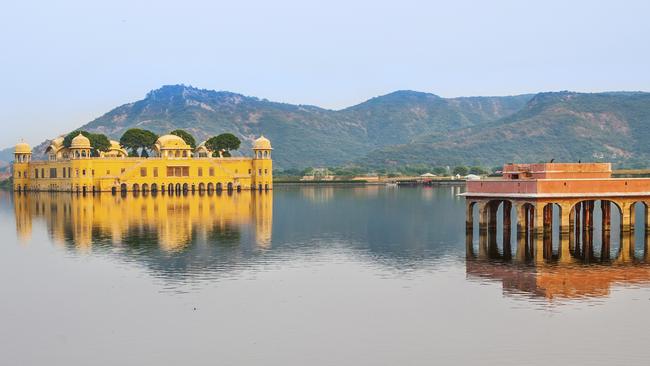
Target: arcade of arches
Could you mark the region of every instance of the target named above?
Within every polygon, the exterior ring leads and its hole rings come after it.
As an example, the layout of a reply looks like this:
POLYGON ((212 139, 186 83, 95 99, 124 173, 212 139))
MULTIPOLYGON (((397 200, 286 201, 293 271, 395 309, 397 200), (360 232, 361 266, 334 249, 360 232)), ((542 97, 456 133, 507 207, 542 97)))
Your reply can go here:
POLYGON ((494 198, 478 200, 467 198, 466 209, 467 252, 469 257, 513 259, 521 262, 529 260, 565 262, 575 260, 588 262, 601 261, 628 261, 642 258, 648 260, 648 235, 650 231, 647 220, 650 197, 623 198, 619 197, 600 197, 596 198, 579 198, 555 200, 543 200, 494 198), (475 238, 478 232, 478 250, 475 238))

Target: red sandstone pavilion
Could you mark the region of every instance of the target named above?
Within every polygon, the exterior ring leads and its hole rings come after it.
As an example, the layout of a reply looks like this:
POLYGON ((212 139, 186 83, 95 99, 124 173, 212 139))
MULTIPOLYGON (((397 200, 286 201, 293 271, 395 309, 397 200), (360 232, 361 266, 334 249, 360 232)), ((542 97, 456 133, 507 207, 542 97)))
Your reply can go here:
MULTIPOLYGON (((516 219, 517 246, 516 259, 557 260, 564 262, 574 259, 586 260, 625 261, 634 259, 634 238, 636 205, 641 204, 645 209, 643 228, 648 235, 648 208, 650 204, 650 178, 611 178, 611 163, 542 163, 538 164, 508 164, 504 166, 502 178, 491 178, 467 182, 466 197, 467 210, 466 219, 468 256, 473 256, 474 210, 478 211, 480 239, 477 256, 486 258, 492 254, 499 254, 496 241, 497 221, 503 222, 503 256, 508 257, 511 252, 511 231, 513 208, 516 219), (593 240, 594 230, 594 210, 601 210, 602 236, 599 257, 594 256, 593 240), (553 248, 553 216, 559 219, 559 243, 553 248), (612 237, 611 218, 618 215, 620 224, 619 237, 612 237), (610 244, 618 242, 619 248, 612 258, 610 244)), ((647 240, 644 244, 645 256, 649 256, 647 240)))

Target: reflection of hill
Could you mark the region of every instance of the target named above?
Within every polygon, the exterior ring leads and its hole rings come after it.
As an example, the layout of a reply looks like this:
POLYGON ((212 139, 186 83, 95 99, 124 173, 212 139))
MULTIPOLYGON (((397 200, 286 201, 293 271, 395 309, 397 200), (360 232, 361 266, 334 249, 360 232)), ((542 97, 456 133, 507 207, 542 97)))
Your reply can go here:
POLYGON ((355 255, 367 255, 388 266, 400 268, 412 268, 444 255, 461 256, 459 244, 464 241, 464 202, 454 195, 459 191, 451 187, 433 188, 388 188, 375 186, 371 187, 303 187, 299 189, 275 190, 275 196, 282 195, 274 204, 274 217, 281 219, 274 221, 274 247, 280 247, 286 244, 317 245, 320 249, 345 245, 346 250, 354 251, 355 255))
POLYGON ((552 264, 538 263, 534 265, 527 265, 479 260, 466 260, 466 270, 469 277, 484 278, 502 282, 504 293, 524 293, 535 297, 568 299, 583 297, 593 297, 608 296, 613 285, 627 285, 650 284, 650 265, 637 263, 619 264, 586 265, 572 264, 552 264))

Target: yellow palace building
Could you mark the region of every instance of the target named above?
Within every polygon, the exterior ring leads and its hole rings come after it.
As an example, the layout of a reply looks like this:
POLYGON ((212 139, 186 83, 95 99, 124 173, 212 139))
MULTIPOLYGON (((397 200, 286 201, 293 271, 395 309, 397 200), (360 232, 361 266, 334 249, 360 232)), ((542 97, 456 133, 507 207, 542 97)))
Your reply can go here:
POLYGON ((41 161, 32 160, 32 150, 26 142, 17 144, 14 151, 13 182, 15 191, 112 192, 200 191, 239 190, 270 190, 273 186, 272 173, 271 144, 269 140, 262 136, 253 142, 253 157, 212 157, 212 153, 202 144, 193 150, 181 137, 173 135, 160 136, 154 145, 152 158, 128 157, 126 152, 117 141, 111 141, 111 148, 97 157, 91 157, 91 147, 89 139, 80 134, 73 138, 70 147, 63 147, 63 137, 56 138, 46 150, 47 160, 41 161))

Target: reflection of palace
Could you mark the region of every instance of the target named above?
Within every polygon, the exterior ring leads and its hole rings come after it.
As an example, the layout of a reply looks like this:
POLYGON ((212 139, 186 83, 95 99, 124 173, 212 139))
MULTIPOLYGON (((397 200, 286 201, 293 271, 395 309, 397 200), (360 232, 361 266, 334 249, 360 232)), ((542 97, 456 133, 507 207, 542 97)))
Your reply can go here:
POLYGON ((595 264, 587 266, 561 263, 553 264, 537 263, 533 265, 520 265, 495 261, 468 259, 466 263, 466 271, 469 278, 487 279, 502 282, 503 288, 506 293, 524 293, 549 299, 560 298, 596 297, 609 295, 611 288, 618 285, 650 285, 650 265, 643 263, 609 264, 595 264))
POLYGON ((64 243, 70 242, 78 248, 85 248, 106 239, 116 246, 132 242, 139 246, 151 242, 166 251, 181 251, 194 240, 200 238, 208 242, 238 239, 238 231, 245 227, 252 227, 256 246, 265 248, 271 246, 273 199, 272 192, 253 192, 249 193, 221 194, 136 194, 120 195, 102 194, 87 196, 81 195, 38 193, 13 195, 17 233, 23 240, 31 235, 32 221, 37 218, 44 219, 55 242, 64 243))
POLYGON ((46 151, 48 161, 33 161, 31 147, 25 143, 17 144, 14 151, 13 182, 15 191, 74 191, 78 192, 121 191, 145 192, 150 191, 180 191, 187 192, 221 190, 272 190, 272 175, 271 142, 262 136, 253 142, 253 157, 212 157, 212 153, 202 144, 193 150, 181 137, 173 135, 165 135, 158 138, 153 149, 154 158, 129 158, 118 142, 112 141, 109 151, 101 153, 101 157, 91 157, 91 144, 88 138, 80 134, 72 139, 70 147, 65 147, 62 137, 54 139, 46 151))

